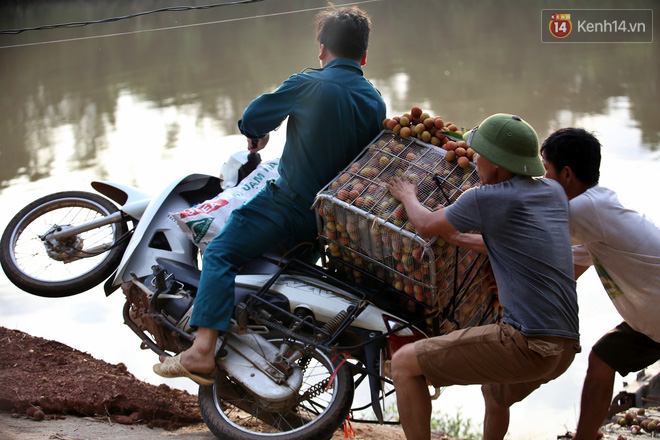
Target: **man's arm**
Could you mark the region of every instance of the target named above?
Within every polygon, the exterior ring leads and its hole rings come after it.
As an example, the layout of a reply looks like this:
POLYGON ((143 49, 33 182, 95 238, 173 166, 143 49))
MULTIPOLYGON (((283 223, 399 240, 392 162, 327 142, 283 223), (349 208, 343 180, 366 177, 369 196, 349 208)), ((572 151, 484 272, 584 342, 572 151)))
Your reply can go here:
POLYGON ((451 233, 447 235, 443 235, 443 238, 448 242, 455 245, 484 254, 488 254, 486 246, 482 235, 478 233, 464 233, 457 231, 455 233, 451 233))
POLYGON ((574 277, 576 281, 590 266, 592 261, 591 256, 585 244, 578 244, 572 246, 572 253, 574 268, 574 277))
POLYGON ((251 102, 245 110, 241 118, 238 122, 238 126, 241 133, 250 139, 263 139, 272 131, 281 125, 283 121, 291 112, 295 105, 297 98, 297 90, 298 82, 295 74, 288 79, 274 92, 263 94, 251 102))
POLYGON ((387 185, 388 189, 393 196, 403 203, 409 219, 415 227, 421 237, 427 239, 439 235, 449 242, 456 245, 482 253, 487 254, 486 247, 481 234, 463 233, 455 229, 446 216, 443 207, 435 211, 430 211, 420 203, 417 197, 417 187, 415 183, 410 181, 406 175, 401 178, 393 177, 387 185))
POLYGON ((574 275, 576 281, 590 266, 586 266, 578 265, 574 264, 574 275))

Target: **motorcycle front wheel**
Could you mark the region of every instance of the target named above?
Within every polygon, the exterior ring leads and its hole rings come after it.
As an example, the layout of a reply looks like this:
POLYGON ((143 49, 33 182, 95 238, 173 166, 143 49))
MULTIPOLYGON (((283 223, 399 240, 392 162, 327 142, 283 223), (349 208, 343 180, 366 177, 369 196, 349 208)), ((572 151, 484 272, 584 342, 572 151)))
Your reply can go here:
POLYGON ((118 266, 128 241, 122 239, 128 231, 125 221, 98 226, 93 229, 59 240, 50 237, 50 233, 82 225, 108 216, 118 211, 114 204, 97 194, 79 191, 66 191, 45 196, 29 204, 15 215, 4 231, 0 248, 0 262, 5 273, 11 282, 22 290, 38 296, 49 297, 66 297, 86 291, 99 284, 109 277, 118 266))
MULTIPOLYGON (((298 395, 300 400, 296 406, 285 411, 269 411, 262 408, 257 399, 229 377, 220 372, 214 385, 200 386, 198 399, 202 416, 210 430, 220 439, 235 440, 285 440, 316 439, 323 440, 330 439, 346 418, 350 410, 353 399, 354 387, 349 364, 334 362, 318 349, 313 350, 298 361, 298 365, 303 369, 303 383, 298 395)), ((279 346, 282 341, 272 340, 270 342, 279 346)))

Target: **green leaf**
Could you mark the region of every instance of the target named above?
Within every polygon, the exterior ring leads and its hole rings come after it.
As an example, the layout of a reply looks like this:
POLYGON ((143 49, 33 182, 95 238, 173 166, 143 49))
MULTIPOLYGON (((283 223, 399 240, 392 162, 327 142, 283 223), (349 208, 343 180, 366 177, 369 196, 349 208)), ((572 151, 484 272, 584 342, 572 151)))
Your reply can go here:
POLYGON ((458 140, 463 140, 463 136, 460 133, 447 130, 444 130, 440 133, 451 139, 458 140))

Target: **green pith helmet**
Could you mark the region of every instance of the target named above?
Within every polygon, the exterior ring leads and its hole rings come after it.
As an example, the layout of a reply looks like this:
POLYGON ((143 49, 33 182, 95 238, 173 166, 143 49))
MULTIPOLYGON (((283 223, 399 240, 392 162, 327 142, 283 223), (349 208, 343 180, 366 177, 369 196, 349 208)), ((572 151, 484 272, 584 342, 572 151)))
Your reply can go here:
POLYGON ((488 117, 478 126, 463 135, 469 146, 481 156, 496 165, 515 174, 527 176, 541 176, 546 172, 539 154, 539 144, 538 137, 533 127, 516 115, 498 113, 488 117))

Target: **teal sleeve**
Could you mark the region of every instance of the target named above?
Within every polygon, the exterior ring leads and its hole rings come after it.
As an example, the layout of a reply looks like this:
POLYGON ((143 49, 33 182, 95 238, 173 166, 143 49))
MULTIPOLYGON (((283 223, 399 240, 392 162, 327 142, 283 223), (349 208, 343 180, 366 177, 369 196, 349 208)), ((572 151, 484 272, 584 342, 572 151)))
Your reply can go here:
POLYGON ((293 75, 288 79, 277 89, 273 92, 262 95, 251 102, 244 112, 242 117, 238 123, 239 130, 242 134, 251 139, 258 139, 262 138, 281 125, 284 120, 292 111, 296 104, 298 95, 298 84, 299 80, 298 75, 293 75))

